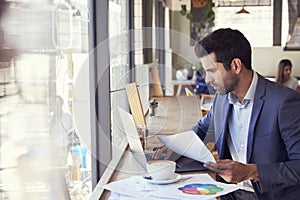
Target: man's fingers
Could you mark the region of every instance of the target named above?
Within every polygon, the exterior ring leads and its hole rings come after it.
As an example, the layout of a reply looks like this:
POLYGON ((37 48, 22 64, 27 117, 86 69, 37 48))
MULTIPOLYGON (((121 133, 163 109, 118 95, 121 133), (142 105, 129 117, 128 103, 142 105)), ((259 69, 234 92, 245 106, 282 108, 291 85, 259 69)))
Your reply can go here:
POLYGON ((222 160, 218 160, 217 163, 221 163, 225 164, 228 163, 232 163, 234 161, 227 159, 220 159, 222 160))
POLYGON ((204 168, 205 167, 209 169, 218 173, 222 172, 223 171, 228 169, 228 165, 227 164, 229 163, 225 162, 227 163, 222 163, 218 162, 216 163, 210 162, 208 162, 204 164, 204 168))
POLYGON ((163 148, 159 148, 155 153, 155 155, 154 159, 158 159, 160 156, 164 151, 164 149, 163 148))
POLYGON ((213 166, 212 166, 210 162, 206 163, 205 162, 203 166, 210 170, 214 171, 215 170, 213 166))
POLYGON ((172 150, 168 149, 167 148, 167 152, 165 158, 164 157, 165 160, 170 158, 171 154, 172 154, 172 150))
POLYGON ((163 152, 168 148, 164 145, 165 146, 157 147, 153 156, 153 159, 158 159, 163 152))

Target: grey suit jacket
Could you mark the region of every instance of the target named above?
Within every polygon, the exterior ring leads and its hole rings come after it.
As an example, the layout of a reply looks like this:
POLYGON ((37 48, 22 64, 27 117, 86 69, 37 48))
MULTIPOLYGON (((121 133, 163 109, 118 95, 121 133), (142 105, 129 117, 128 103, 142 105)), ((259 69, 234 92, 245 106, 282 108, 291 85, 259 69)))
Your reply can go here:
MULTIPOLYGON (((259 181, 251 182, 259 199, 265 199, 269 200, 274 199, 300 199, 300 94, 288 88, 267 80, 258 74, 258 80, 251 117, 248 135, 247 154, 247 162, 257 164, 259 177, 259 181)), ((226 140, 226 138, 229 133, 227 119, 231 112, 232 105, 229 104, 228 95, 220 95, 216 94, 212 107, 209 113, 192 128, 201 139, 204 139, 207 134, 211 133, 215 136, 219 159, 231 159, 226 140)), ((219 176, 218 180, 224 181, 219 176)))

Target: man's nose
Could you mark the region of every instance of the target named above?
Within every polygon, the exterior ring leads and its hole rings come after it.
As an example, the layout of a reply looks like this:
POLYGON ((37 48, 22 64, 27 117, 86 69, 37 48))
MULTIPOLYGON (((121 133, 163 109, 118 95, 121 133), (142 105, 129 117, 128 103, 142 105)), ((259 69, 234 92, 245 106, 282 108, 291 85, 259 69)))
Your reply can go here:
POLYGON ((207 84, 210 84, 211 80, 212 80, 209 75, 206 74, 205 81, 207 84))

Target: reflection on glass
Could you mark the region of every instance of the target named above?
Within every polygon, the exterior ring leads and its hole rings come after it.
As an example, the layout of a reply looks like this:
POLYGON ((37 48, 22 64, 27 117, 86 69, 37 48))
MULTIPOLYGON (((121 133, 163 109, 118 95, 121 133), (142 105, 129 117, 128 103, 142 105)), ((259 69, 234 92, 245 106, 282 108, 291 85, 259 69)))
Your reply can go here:
POLYGON ((112 158, 119 153, 122 142, 126 141, 118 116, 115 111, 118 106, 120 106, 123 108, 127 107, 128 103, 126 101, 127 97, 124 89, 126 84, 129 83, 130 72, 129 71, 129 50, 128 43, 129 39, 128 30, 128 23, 127 25, 128 15, 126 9, 128 5, 126 5, 125 1, 115 1, 111 0, 109 3, 109 42, 110 64, 110 79, 111 101, 111 106, 112 110, 111 114, 112 132, 112 158))
POLYGON ((90 127, 83 127, 82 124, 89 125, 89 112, 82 112, 79 121, 75 114, 82 110, 89 110, 89 91, 75 86, 80 85, 85 86, 89 84, 88 71, 84 67, 88 68, 87 55, 88 49, 88 16, 87 1, 70 0, 66 2, 45 0, 35 1, 0 1, 1 30, 0 35, 0 143, 1 150, 0 161, 0 199, 88 199, 91 193, 91 183, 89 131, 90 127), (77 175, 69 175, 76 171, 77 175), (81 135, 88 135, 87 137, 81 137, 81 135))

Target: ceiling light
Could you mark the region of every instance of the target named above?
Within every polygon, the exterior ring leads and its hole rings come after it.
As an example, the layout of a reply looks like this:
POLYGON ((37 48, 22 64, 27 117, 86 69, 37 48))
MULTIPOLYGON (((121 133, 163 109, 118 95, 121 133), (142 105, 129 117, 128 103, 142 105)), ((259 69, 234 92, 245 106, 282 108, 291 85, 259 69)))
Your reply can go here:
POLYGON ((250 14, 250 12, 244 9, 245 4, 245 0, 243 2, 243 4, 242 9, 239 11, 235 13, 237 14, 250 14))
POLYGON ((235 13, 238 14, 250 14, 250 12, 244 9, 244 5, 241 10, 235 13))

